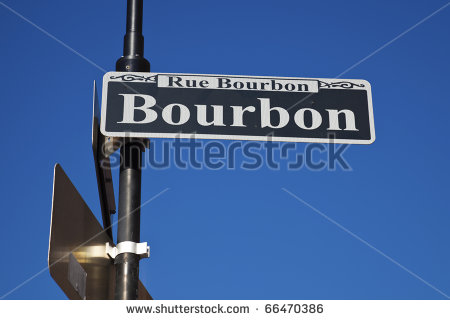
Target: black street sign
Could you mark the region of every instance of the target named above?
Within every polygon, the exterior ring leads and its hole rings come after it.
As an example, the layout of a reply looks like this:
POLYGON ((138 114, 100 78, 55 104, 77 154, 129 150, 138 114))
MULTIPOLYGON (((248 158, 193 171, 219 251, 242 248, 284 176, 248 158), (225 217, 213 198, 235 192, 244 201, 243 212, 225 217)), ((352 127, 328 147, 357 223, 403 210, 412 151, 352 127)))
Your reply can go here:
POLYGON ((197 138, 324 143, 369 144, 375 140, 375 134, 370 83, 363 80, 291 78, 182 74, 109 72, 105 74, 103 80, 101 130, 104 136, 115 137, 197 138))
POLYGON ((94 80, 93 93, 93 107, 92 130, 92 146, 96 173, 100 202, 101 211, 102 211, 103 226, 106 230, 107 235, 112 239, 111 221, 110 214, 114 214, 116 212, 114 192, 109 156, 114 150, 112 138, 108 140, 100 131, 100 110, 98 100, 97 90, 95 81, 94 80), (111 150, 105 150, 108 146, 111 150))

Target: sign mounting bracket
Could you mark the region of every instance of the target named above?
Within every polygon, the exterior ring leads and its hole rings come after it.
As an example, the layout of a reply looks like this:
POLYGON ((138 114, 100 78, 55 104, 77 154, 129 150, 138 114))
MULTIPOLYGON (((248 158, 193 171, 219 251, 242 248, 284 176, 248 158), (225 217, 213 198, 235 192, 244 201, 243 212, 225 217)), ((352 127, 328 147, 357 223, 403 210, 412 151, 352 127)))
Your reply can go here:
POLYGON ((115 259, 117 255, 124 253, 132 253, 138 255, 142 258, 148 258, 150 255, 150 248, 147 244, 147 242, 137 243, 130 241, 124 241, 119 243, 114 248, 108 241, 106 244, 106 253, 110 258, 115 259))

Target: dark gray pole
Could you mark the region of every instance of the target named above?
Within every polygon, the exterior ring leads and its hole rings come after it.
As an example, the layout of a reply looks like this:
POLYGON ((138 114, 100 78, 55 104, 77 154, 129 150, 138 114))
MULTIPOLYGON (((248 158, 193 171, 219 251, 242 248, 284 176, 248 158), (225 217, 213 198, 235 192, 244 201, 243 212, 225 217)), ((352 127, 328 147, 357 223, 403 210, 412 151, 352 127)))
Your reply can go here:
MULTIPOLYGON (((138 140, 128 138, 124 138, 120 152, 121 158, 119 188, 118 229, 117 243, 125 241, 140 242, 140 216, 141 194, 141 180, 142 142, 138 140)), ((150 72, 150 63, 143 57, 144 47, 144 40, 142 33, 143 0, 127 0, 127 15, 126 34, 124 38, 124 46, 123 55, 116 63, 116 71, 139 72, 150 72)), ((115 258, 116 278, 115 299, 122 300, 130 300, 137 299, 138 295, 139 267, 139 256, 133 253, 122 253, 115 258)))

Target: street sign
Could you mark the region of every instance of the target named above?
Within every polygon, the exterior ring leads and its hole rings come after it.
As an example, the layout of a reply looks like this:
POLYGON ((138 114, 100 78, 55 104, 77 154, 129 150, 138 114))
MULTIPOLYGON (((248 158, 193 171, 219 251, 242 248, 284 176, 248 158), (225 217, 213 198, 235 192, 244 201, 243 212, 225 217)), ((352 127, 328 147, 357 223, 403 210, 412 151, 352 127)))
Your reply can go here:
MULTIPOLYGON (((114 299, 115 276, 114 261, 110 259, 106 252, 106 243, 114 245, 76 189, 59 164, 56 164, 54 170, 53 197, 48 261, 50 273, 55 281, 62 289, 69 299, 83 299, 94 300, 114 299)), ((142 300, 153 299, 140 281, 138 287, 138 298, 142 300)))
POLYGON ((99 196, 103 222, 103 226, 106 230, 108 236, 112 239, 111 221, 110 214, 114 214, 116 210, 112 177, 111 172, 109 155, 115 151, 116 147, 114 144, 113 138, 107 138, 101 133, 99 128, 100 124, 100 110, 98 100, 97 90, 95 81, 94 80, 93 91, 93 107, 92 130, 92 147, 94 159, 99 196))
POLYGON ((325 143, 370 144, 375 140, 375 133, 370 82, 362 80, 291 78, 212 75, 177 74, 126 72, 107 72, 103 79, 101 130, 104 136, 117 137, 195 138, 325 143))

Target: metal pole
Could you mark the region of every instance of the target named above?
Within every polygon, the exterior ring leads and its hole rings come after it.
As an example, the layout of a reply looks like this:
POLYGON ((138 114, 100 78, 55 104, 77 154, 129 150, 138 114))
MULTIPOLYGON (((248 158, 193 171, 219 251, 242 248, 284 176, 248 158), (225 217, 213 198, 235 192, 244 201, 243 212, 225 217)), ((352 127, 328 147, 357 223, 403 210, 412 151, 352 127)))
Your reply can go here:
MULTIPOLYGON (((140 242, 140 216, 141 194, 141 180, 142 142, 138 140, 125 138, 120 151, 121 157, 119 189, 118 228, 117 243, 125 241, 140 242)), ((127 0, 127 15, 126 34, 124 38, 124 44, 123 55, 116 63, 116 71, 139 72, 150 72, 150 63, 143 57, 144 45, 144 40, 142 33, 143 0, 127 0)), ((139 267, 139 256, 133 253, 122 253, 116 257, 114 264, 116 269, 116 276, 115 299, 122 300, 130 300, 137 299, 138 295, 139 267)))

